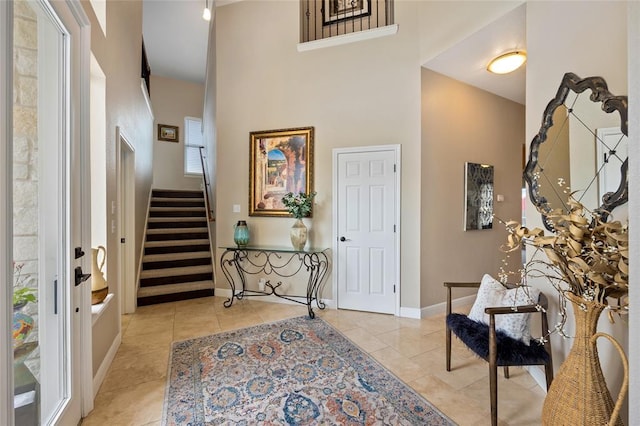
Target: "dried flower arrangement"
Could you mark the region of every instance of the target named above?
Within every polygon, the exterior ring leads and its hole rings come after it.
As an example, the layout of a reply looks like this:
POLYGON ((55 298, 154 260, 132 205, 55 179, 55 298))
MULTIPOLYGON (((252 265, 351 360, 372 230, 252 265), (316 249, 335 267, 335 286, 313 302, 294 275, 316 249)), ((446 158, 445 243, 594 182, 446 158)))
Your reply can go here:
POLYGON ((587 301, 595 301, 606 306, 609 318, 613 323, 615 314, 623 315, 628 313, 628 278, 629 268, 628 223, 623 224, 619 221, 604 222, 600 215, 592 213, 570 194, 567 211, 555 210, 547 213, 547 219, 555 231, 554 235, 546 235, 539 227, 531 230, 514 221, 499 221, 504 224, 508 233, 507 242, 500 248, 508 254, 528 245, 535 250, 529 261, 518 272, 509 272, 502 268, 500 278, 504 283, 517 274, 516 281, 526 289, 527 280, 531 278, 543 278, 549 281, 558 292, 561 320, 555 327, 555 331, 566 337, 564 326, 566 322, 566 293, 571 293, 587 301), (546 260, 540 256, 542 252, 546 255, 546 260))

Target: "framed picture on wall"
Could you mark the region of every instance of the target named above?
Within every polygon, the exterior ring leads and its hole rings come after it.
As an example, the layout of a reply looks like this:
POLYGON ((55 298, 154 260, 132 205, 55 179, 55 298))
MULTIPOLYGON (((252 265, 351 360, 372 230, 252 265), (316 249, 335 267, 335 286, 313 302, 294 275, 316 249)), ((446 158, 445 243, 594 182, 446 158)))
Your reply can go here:
POLYGON ((165 141, 179 143, 179 126, 174 126, 162 124, 157 124, 157 135, 159 141, 165 141))
POLYGON ((493 218, 494 178, 494 168, 490 165, 465 162, 465 200, 464 231, 477 230, 492 229, 493 218))
POLYGON ((362 18, 371 14, 371 0, 323 0, 322 15, 323 13, 323 25, 329 25, 341 21, 354 18, 362 18))
POLYGON ((249 209, 249 216, 275 216, 290 217, 289 213, 282 202, 282 197, 289 192, 296 193, 304 192, 308 194, 313 191, 313 157, 314 127, 309 127, 299 128, 250 132, 250 150, 249 209))

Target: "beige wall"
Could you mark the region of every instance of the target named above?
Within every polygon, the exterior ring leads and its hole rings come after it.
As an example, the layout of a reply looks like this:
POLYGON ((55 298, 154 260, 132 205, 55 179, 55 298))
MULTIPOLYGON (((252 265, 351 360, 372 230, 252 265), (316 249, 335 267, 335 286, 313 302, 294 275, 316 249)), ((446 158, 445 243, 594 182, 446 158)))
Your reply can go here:
POLYGON ((184 153, 185 133, 184 120, 186 116, 198 118, 202 118, 203 112, 204 85, 170 78, 151 75, 151 100, 155 119, 154 130, 154 142, 153 187, 165 189, 199 189, 202 181, 201 176, 189 177, 184 176, 184 153), (157 136, 157 123, 179 126, 179 143, 158 141, 157 136))
MULTIPOLYGON (((251 131, 314 125, 316 132, 315 157, 315 190, 319 193, 310 231, 311 243, 317 247, 332 247, 332 181, 331 158, 333 148, 389 144, 402 144, 401 225, 401 307, 421 308, 425 300, 421 294, 421 264, 424 260, 419 240, 413 237, 421 232, 421 152, 420 117, 421 87, 420 64, 519 4, 521 2, 471 2, 462 9, 447 2, 420 2, 399 0, 395 4, 395 22, 401 27, 396 35, 352 44, 299 53, 295 50, 299 34, 296 25, 280 25, 298 20, 299 7, 297 2, 272 2, 244 1, 217 8, 216 14, 217 36, 217 164, 216 206, 218 246, 231 243, 234 223, 239 219, 248 219, 254 244, 288 245, 288 230, 293 221, 284 219, 247 217, 249 137, 251 131), (232 204, 241 204, 242 213, 232 213, 232 204)), ((329 276, 329 285, 325 286, 324 297, 332 298, 329 276)), ((229 288, 223 279, 216 282, 217 288, 229 288)), ((213 96, 207 96, 207 102, 213 102, 213 96)))
MULTIPOLYGON (((545 106, 553 98, 565 72, 575 72, 579 77, 600 76, 606 79, 610 91, 615 94, 627 94, 627 2, 529 2, 527 6, 527 48, 528 54, 526 92, 527 104, 526 135, 529 142, 537 132, 545 106), (596 29, 607 27, 606 36, 596 29)), ((599 349, 603 369, 613 395, 617 395, 622 374, 618 356, 608 344, 601 343, 599 349)), ((629 340, 628 327, 622 320, 611 326, 603 314, 597 329, 613 334, 626 348, 629 340)), ((565 357, 572 343, 572 339, 563 339, 556 335, 552 339, 555 367, 559 366, 565 357)), ((528 226, 542 226, 539 216, 533 207, 527 204, 528 226)), ((556 294, 545 282, 537 282, 546 294, 556 294)), ((551 328, 557 311, 556 305, 550 308, 551 328)), ((572 329, 570 324, 569 335, 572 329)))
MULTIPOLYGON (((464 165, 466 161, 494 165, 494 215, 505 220, 521 220, 522 148, 524 141, 525 109, 522 105, 468 85, 427 69, 422 69, 422 79, 421 226, 420 233, 421 259, 421 307, 430 306, 445 301, 444 281, 479 281, 485 272, 496 277, 505 255, 498 250, 507 236, 504 229, 495 219, 491 230, 464 231, 464 165), (504 195, 504 202, 496 202, 496 194, 504 195)), ((517 253, 509 258, 514 271, 518 267, 519 257, 517 253)))
MULTIPOLYGON (((420 138, 419 133, 420 83, 416 10, 414 2, 398 3, 395 17, 403 29, 395 36, 331 48, 301 53, 297 53, 298 31, 296 25, 282 25, 282 22, 295 22, 298 18, 298 3, 245 1, 217 8, 217 128, 218 134, 217 165, 217 245, 232 243, 233 224, 239 219, 248 219, 253 243, 288 246, 292 219, 247 217, 249 137, 251 131, 308 126, 315 126, 315 189, 318 193, 313 219, 309 220, 311 244, 317 247, 332 247, 332 149, 340 147, 391 144, 402 144, 403 155, 402 204, 402 225, 407 233, 402 244, 403 306, 419 307, 419 242, 409 236, 419 230, 419 168, 420 138), (241 204, 242 213, 232 213, 232 204, 241 204)), ((331 298, 331 279, 323 295, 331 298)), ((219 280, 216 285, 228 289, 226 282, 219 280)))
MULTIPOLYGON (((83 5, 92 23, 91 49, 106 77, 106 156, 107 254, 107 267, 109 271, 118 271, 118 262, 119 232, 110 232, 112 220, 117 223, 118 209, 112 213, 111 208, 112 203, 118 206, 116 160, 120 152, 119 141, 116 141, 116 126, 118 126, 135 149, 135 233, 134 237, 136 258, 134 265, 138 265, 145 224, 149 193, 152 181, 153 147, 153 119, 145 101, 140 85, 140 66, 142 35, 142 3, 138 1, 109 1, 106 6, 108 38, 104 36, 89 2, 83 1, 83 5)), ((120 320, 119 313, 120 295, 116 294, 114 300, 93 327, 93 368, 95 374, 118 333, 120 320)), ((109 277, 110 290, 117 290, 118 274, 111 273, 109 277)))

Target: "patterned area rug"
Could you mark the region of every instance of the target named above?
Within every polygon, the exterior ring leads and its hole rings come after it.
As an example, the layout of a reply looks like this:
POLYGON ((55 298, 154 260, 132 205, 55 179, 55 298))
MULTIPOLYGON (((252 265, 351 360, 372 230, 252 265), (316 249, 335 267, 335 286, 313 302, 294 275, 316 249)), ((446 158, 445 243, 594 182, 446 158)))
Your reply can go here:
POLYGON ((174 343, 169 369, 162 424, 169 425, 367 425, 449 425, 454 424, 422 397, 321 319, 310 319, 306 316, 174 343))

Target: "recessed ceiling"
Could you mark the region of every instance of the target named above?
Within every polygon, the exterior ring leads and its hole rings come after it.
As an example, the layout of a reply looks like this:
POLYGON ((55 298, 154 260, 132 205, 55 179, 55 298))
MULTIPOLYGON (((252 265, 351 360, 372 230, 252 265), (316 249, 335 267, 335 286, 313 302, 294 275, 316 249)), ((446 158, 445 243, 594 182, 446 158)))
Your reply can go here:
POLYGON ((427 62, 423 66, 434 71, 516 102, 525 105, 525 90, 526 64, 512 73, 500 75, 490 73, 486 69, 488 62, 493 58, 508 51, 516 49, 526 49, 526 5, 521 5, 459 43, 427 62))
MULTIPOLYGON (((199 83, 204 83, 205 78, 209 23, 202 18, 202 14, 205 4, 205 0, 143 0, 143 35, 148 59, 152 75, 162 76, 199 83)), ((210 6, 214 0, 209 0, 210 6)))

